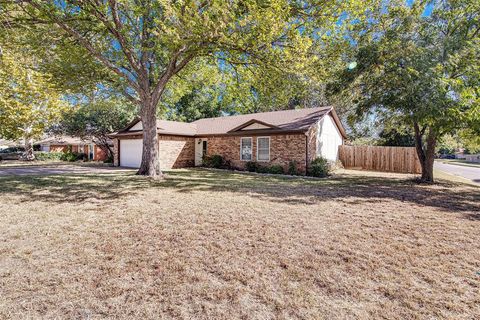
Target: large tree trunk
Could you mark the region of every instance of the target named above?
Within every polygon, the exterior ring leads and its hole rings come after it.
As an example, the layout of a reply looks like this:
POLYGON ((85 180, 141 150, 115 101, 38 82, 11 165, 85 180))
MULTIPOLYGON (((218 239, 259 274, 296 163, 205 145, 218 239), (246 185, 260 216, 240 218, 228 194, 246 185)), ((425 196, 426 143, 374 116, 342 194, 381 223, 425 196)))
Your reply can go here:
POLYGON ((141 165, 137 173, 139 175, 144 175, 155 178, 161 178, 163 175, 160 169, 159 156, 159 149, 156 120, 156 104, 150 100, 145 102, 144 101, 141 111, 141 118, 143 129, 143 148, 141 165))
POLYGON ((428 129, 428 133, 426 139, 426 144, 424 147, 423 138, 425 129, 420 130, 418 123, 414 123, 415 135, 415 143, 416 149, 420 162, 422 170, 421 180, 425 182, 433 183, 434 181, 433 170, 435 154, 435 148, 437 140, 435 131, 431 128, 428 129))
POLYGON ((22 155, 22 160, 31 161, 32 161, 36 158, 35 157, 33 150, 33 139, 29 138, 25 138, 24 142, 25 146, 25 150, 23 154, 22 155))

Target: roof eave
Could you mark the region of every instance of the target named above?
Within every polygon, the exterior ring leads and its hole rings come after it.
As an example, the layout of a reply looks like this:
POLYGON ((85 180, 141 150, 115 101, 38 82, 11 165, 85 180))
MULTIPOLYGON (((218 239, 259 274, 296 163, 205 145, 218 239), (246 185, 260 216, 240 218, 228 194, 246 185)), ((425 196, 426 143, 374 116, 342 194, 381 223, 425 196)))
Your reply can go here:
POLYGON ((348 138, 345 130, 342 123, 341 122, 334 108, 332 107, 330 111, 326 114, 331 114, 337 126, 337 127, 341 134, 344 139, 346 139, 348 138))
POLYGON ((130 127, 131 128, 139 122, 141 121, 141 118, 138 117, 136 118, 129 123, 126 127, 120 130, 116 133, 115 134, 121 133, 124 132, 129 131, 130 127))
MULTIPOLYGON (((250 130, 230 132, 222 133, 194 134, 190 134, 169 132, 157 132, 157 134, 164 135, 178 136, 193 137, 200 137, 223 136, 237 136, 246 135, 253 134, 251 135, 270 134, 297 134, 306 133, 309 129, 258 129, 254 130, 250 130)), ((137 131, 129 131, 121 133, 111 134, 107 137, 113 138, 117 138, 133 136, 139 136, 143 135, 142 129, 137 131)))
MULTIPOLYGON (((114 133, 115 134, 106 135, 110 138, 115 138, 133 136, 137 136, 143 135, 143 130, 133 130, 135 131, 130 131, 114 133)), ((157 129, 157 134, 163 135, 178 136, 194 137, 196 135, 194 134, 184 133, 180 133, 164 131, 158 131, 157 129)))
POLYGON ((298 134, 305 133, 309 130, 307 129, 257 129, 253 130, 248 130, 220 133, 197 134, 196 133, 195 137, 223 136, 240 136, 253 135, 257 135, 266 134, 264 135, 273 134, 298 134))

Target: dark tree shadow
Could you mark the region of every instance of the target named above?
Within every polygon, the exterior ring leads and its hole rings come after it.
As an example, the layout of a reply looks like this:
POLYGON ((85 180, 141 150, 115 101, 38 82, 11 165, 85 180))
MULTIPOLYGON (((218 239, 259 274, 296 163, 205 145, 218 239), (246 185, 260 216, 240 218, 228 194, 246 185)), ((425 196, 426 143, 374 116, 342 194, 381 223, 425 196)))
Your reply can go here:
POLYGON ((473 220, 480 220, 480 187, 443 182, 433 185, 423 185, 407 179, 395 178, 368 177, 359 175, 342 175, 321 179, 297 178, 255 175, 251 174, 197 169, 167 171, 167 178, 162 181, 155 181, 144 177, 136 176, 130 172, 117 172, 97 174, 79 174, 28 176, 8 176, 0 177, 0 195, 16 194, 22 196, 22 201, 30 201, 45 200, 59 202, 81 202, 88 199, 107 200, 114 200, 126 195, 138 193, 145 189, 154 188, 160 189, 173 188, 178 192, 186 193, 202 191, 218 192, 225 191, 246 194, 269 201, 297 204, 313 204, 323 201, 335 199, 352 204, 377 203, 389 199, 401 201, 406 205, 413 204, 438 208, 451 212, 463 212, 466 218, 473 220))

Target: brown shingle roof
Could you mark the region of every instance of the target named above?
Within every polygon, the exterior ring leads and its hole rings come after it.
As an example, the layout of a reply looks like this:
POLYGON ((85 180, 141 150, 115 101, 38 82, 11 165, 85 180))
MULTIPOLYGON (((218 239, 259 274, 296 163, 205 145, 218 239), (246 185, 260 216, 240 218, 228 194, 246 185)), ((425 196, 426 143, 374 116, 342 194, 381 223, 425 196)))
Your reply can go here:
POLYGON ((173 121, 161 120, 157 120, 157 123, 158 133, 178 135, 185 135, 194 136, 196 133, 196 125, 192 123, 189 123, 173 121))
POLYGON ((94 141, 87 139, 83 140, 79 137, 67 136, 63 135, 61 136, 52 136, 39 141, 35 142, 35 144, 64 145, 82 145, 94 143, 94 141))
MULTIPOLYGON (((190 123, 162 120, 157 120, 157 128, 159 134, 190 136, 221 135, 230 134, 234 134, 236 130, 247 124, 256 122, 271 127, 271 129, 264 129, 279 132, 305 132, 316 122, 324 116, 331 112, 341 132, 345 137, 345 133, 341 124, 332 107, 318 107, 312 108, 266 112, 250 114, 201 119, 190 123)), ((128 127, 111 136, 137 135, 142 134, 141 130, 129 130, 140 120, 135 120, 128 127)))
POLYGON ((330 111, 333 107, 319 107, 315 108, 301 109, 278 111, 257 113, 251 114, 202 119, 193 122, 197 127, 197 135, 202 135, 225 134, 247 122, 254 120, 275 126, 280 130, 291 131, 306 131, 313 124, 330 111))

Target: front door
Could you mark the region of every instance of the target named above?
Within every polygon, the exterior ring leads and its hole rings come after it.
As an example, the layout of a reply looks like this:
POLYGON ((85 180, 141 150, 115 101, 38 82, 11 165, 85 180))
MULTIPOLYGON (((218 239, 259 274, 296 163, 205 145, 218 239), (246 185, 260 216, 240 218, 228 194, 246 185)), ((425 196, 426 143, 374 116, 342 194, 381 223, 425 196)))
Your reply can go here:
POLYGON ((208 144, 208 140, 203 138, 196 138, 195 141, 195 166, 201 166, 203 162, 203 158, 207 153, 208 144))

